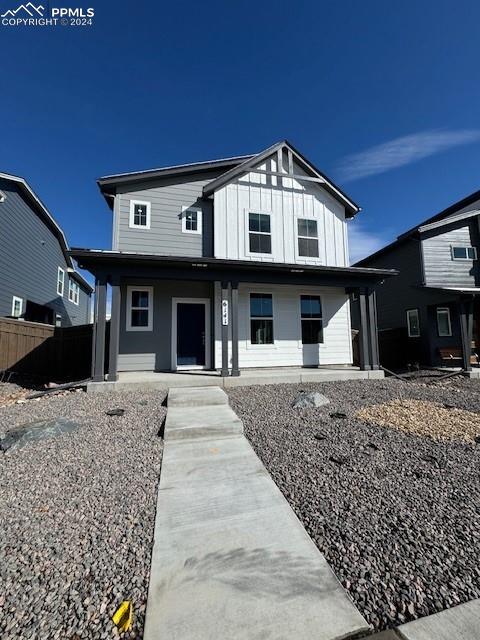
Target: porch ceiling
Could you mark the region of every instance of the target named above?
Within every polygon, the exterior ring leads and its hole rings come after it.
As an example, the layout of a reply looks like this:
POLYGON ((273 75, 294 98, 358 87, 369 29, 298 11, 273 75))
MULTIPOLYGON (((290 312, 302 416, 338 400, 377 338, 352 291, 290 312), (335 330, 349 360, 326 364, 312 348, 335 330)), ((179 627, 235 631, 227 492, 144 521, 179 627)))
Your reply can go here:
POLYGON ((398 271, 391 269, 383 269, 352 267, 336 267, 235 260, 227 260, 215 258, 165 256, 84 249, 72 249, 69 254, 77 260, 80 267, 88 270, 97 277, 138 277, 168 279, 251 282, 286 284, 313 284, 327 286, 357 287, 377 285, 386 278, 398 275, 398 271))

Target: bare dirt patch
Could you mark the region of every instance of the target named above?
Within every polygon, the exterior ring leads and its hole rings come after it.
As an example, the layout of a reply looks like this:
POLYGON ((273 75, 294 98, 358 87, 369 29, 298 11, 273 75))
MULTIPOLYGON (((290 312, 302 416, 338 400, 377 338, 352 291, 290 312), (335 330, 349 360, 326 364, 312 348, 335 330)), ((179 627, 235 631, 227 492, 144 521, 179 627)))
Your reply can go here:
POLYGON ((417 435, 430 437, 436 440, 453 440, 457 439, 473 443, 480 432, 480 414, 462 409, 441 405, 432 401, 409 399, 395 399, 390 402, 364 407, 356 412, 356 417, 369 424, 392 428, 417 435))

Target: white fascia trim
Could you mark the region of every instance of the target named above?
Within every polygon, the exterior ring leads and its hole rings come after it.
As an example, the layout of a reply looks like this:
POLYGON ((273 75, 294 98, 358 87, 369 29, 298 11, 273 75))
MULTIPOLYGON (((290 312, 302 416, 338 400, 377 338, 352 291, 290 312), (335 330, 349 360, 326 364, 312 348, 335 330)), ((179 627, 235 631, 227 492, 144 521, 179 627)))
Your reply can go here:
POLYGON ((130 200, 129 228, 144 230, 149 230, 151 225, 151 202, 138 200, 130 200), (134 210, 136 205, 146 205, 146 225, 138 225, 134 223, 134 210))
POLYGON ((421 233, 448 225, 466 219, 480 215, 480 210, 474 210, 465 212, 442 219, 442 220, 425 225, 419 227, 418 230, 421 233))
POLYGON ((189 234, 202 235, 202 209, 198 207, 192 206, 182 206, 182 214, 181 218, 182 222, 182 232, 189 234), (197 230, 188 230, 186 227, 186 214, 188 211, 197 212, 197 230))
POLYGON ((153 300, 154 290, 152 286, 127 286, 127 293, 126 316, 126 331, 131 332, 135 332, 142 331, 140 332, 153 331, 153 300), (131 325, 132 299, 132 291, 147 291, 149 295, 148 298, 148 307, 146 308, 148 311, 148 325, 145 327, 135 327, 131 325))

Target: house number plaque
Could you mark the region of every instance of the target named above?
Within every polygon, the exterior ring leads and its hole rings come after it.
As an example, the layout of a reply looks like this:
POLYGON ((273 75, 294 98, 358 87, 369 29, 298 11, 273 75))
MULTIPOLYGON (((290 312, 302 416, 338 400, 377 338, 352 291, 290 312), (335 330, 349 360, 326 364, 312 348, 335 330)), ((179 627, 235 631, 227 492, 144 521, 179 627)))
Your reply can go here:
POLYGON ((222 325, 227 326, 229 323, 229 317, 228 300, 224 299, 222 301, 222 325))

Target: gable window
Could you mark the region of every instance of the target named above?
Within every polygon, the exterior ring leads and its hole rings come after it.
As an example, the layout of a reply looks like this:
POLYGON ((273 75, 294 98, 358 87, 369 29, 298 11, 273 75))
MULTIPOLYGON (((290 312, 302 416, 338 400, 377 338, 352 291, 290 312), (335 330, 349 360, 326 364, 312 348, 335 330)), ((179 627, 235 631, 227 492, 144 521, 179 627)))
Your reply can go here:
POLYGON ((267 254, 271 254, 272 249, 271 244, 271 227, 270 214, 266 214, 250 212, 249 215, 249 249, 250 253, 267 254))
POLYGON ((317 222, 316 220, 299 218, 297 220, 298 248, 298 255, 302 257, 319 257, 317 222))
POLYGON ((194 208, 184 207, 182 213, 182 232, 187 233, 198 234, 202 234, 202 214, 201 210, 194 208))
POLYGON ((451 246, 452 256, 452 260, 477 260, 477 252, 475 247, 471 247, 451 246))
POLYGON ((410 309, 406 311, 407 323, 408 337, 420 337, 419 309, 410 309))
POLYGON ((323 343, 323 333, 322 310, 321 300, 320 296, 312 295, 300 295, 301 317, 302 344, 319 344, 323 343))
POLYGON ((250 316, 251 344, 274 344, 273 331, 273 303, 272 294, 254 293, 250 293, 250 316))
POLYGON ((447 337, 452 336, 451 324, 450 315, 450 309, 447 307, 442 308, 438 307, 436 311, 438 337, 447 337))
POLYGON ((137 228, 150 229, 151 207, 151 203, 149 202, 132 200, 130 203, 130 215, 129 224, 130 228, 137 228))
POLYGON ((126 327, 128 331, 151 331, 153 326, 153 287, 128 287, 127 292, 127 310, 126 327))
POLYGON ((65 270, 60 267, 58 267, 57 280, 57 294, 63 298, 64 292, 65 270))
POLYGON ((80 304, 79 303, 79 296, 80 288, 78 283, 76 282, 71 278, 69 278, 69 294, 68 298, 70 302, 72 302, 76 305, 80 304))
POLYGON ((19 318, 22 315, 23 311, 23 299, 19 297, 15 296, 13 296, 12 301, 11 316, 15 318, 19 318))

